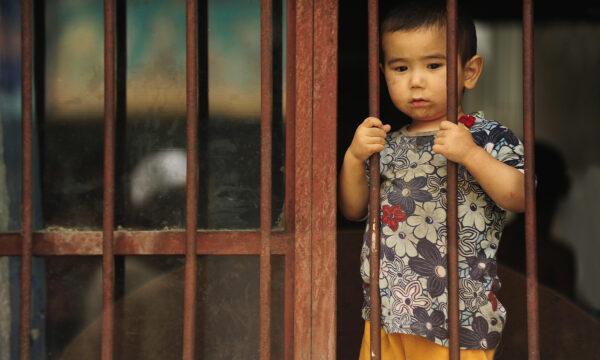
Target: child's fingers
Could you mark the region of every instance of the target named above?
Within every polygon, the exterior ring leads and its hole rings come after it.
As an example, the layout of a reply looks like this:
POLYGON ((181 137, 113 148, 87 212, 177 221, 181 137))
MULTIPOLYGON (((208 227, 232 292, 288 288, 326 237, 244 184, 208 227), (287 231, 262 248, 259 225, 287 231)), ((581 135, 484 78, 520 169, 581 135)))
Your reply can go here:
POLYGON ((383 124, 381 120, 375 117, 369 117, 365 119, 361 125, 368 128, 379 128, 386 132, 386 133, 390 131, 391 130, 391 126, 387 124, 385 125, 383 124))
POLYGON ((362 125, 369 128, 378 127, 376 128, 381 128, 383 125, 380 119, 373 117, 370 117, 366 118, 362 125))
POLYGON ((372 144, 385 145, 385 139, 381 137, 369 137, 369 143, 372 144))
POLYGON ((383 151, 384 147, 384 145, 382 144, 372 144, 368 147, 370 154, 372 154, 377 153, 383 151))
POLYGON ((441 130, 445 130, 450 129, 456 126, 458 126, 457 125, 449 121, 445 120, 440 123, 440 128, 441 130))
POLYGON ((378 128, 370 128, 365 130, 365 135, 376 137, 386 137, 386 132, 384 129, 378 128))
POLYGON ((458 123, 458 127, 464 130, 469 130, 469 128, 462 123, 458 123))

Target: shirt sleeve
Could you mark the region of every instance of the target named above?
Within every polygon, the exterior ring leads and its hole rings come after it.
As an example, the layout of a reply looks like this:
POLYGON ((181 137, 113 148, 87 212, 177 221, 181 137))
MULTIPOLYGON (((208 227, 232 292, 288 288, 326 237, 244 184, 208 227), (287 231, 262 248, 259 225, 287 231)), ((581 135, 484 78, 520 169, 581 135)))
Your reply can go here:
POLYGON ((498 123, 494 123, 486 129, 482 129, 473 134, 474 140, 496 159, 519 170, 519 171, 524 172, 524 149, 523 144, 519 138, 509 129, 498 123))

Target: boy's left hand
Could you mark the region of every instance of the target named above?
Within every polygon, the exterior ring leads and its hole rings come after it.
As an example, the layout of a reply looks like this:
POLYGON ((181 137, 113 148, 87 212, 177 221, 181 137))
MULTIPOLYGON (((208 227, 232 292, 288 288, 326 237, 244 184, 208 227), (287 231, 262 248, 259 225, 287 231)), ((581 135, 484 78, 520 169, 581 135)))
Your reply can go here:
POLYGON ((457 163, 463 164, 470 155, 479 148, 474 142, 471 133, 468 128, 461 123, 456 124, 449 121, 442 121, 440 124, 440 130, 437 132, 432 150, 436 153, 438 153, 450 160, 457 163))

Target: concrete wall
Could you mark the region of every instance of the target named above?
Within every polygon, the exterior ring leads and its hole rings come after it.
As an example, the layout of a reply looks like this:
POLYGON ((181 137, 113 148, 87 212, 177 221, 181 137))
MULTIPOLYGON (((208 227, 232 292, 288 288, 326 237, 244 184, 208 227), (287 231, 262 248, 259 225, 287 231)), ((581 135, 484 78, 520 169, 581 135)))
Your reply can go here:
MULTIPOLYGON (((600 193, 596 190, 600 182, 600 143, 597 135, 600 131, 600 72, 598 68, 600 64, 600 24, 580 22, 547 22, 537 24, 535 31, 535 91, 536 139, 556 149, 564 157, 571 186, 567 190, 552 224, 552 236, 572 250, 576 264, 576 298, 580 304, 593 310, 600 311, 600 283, 596 280, 600 274, 600 264, 595 257, 600 251, 600 193)), ((484 73, 478 86, 471 94, 467 94, 464 104, 467 111, 483 109, 487 116, 500 121, 522 137, 522 106, 521 23, 511 23, 478 23, 480 50, 485 59, 484 73)), ((541 182, 551 179, 537 179, 541 182)))

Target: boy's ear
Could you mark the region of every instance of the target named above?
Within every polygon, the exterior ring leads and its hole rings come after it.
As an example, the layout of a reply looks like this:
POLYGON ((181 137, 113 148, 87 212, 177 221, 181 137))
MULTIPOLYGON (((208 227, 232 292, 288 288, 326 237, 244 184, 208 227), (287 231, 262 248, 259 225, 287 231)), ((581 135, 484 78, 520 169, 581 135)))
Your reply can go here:
POLYGON ((475 88, 475 87, 483 69, 483 58, 477 54, 470 59, 469 59, 465 65, 463 70, 463 74, 464 88, 469 90, 475 88))

